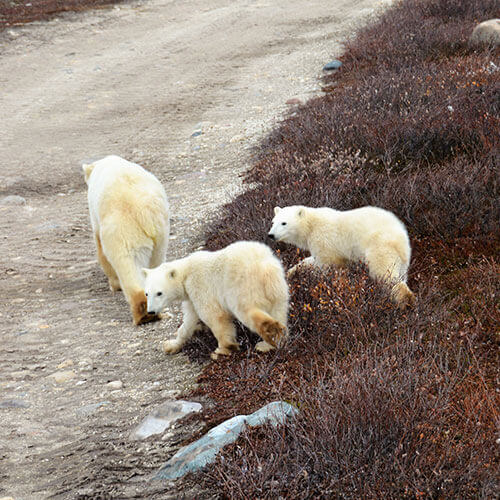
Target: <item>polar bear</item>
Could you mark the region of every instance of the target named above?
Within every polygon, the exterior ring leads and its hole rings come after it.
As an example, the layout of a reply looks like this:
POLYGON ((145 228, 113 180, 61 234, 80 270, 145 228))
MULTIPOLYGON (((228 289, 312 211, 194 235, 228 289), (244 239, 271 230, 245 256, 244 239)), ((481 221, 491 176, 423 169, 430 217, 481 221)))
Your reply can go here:
POLYGON ((165 352, 173 354, 178 352, 198 327, 200 320, 211 329, 218 342, 218 348, 211 354, 212 359, 217 359, 219 355, 229 355, 231 351, 239 349, 233 318, 237 319, 248 328, 257 333, 263 340, 256 345, 256 349, 261 352, 266 352, 274 348, 280 340, 286 336, 289 294, 283 268, 278 258, 274 256, 270 248, 261 243, 241 240, 215 252, 199 251, 181 259, 165 263, 154 269, 143 269, 145 280, 145 290, 149 314, 158 314, 173 301, 182 301, 183 321, 174 340, 166 341, 163 346, 165 352))
POLYGON ((166 194, 163 187, 157 178, 140 166, 117 156, 109 156, 82 167, 88 188, 88 200, 91 223, 96 245, 98 259, 109 280, 110 287, 113 292, 122 289, 131 309, 135 325, 158 319, 156 316, 147 314, 147 301, 144 293, 141 269, 146 266, 156 266, 165 260, 169 235, 169 207, 166 194))
MULTIPOLYGON (((346 267, 349 262, 362 261, 367 265, 372 278, 382 280, 391 285, 391 297, 403 308, 414 303, 415 297, 406 284, 411 252, 409 238, 404 225, 393 213, 377 207, 369 206, 347 211, 340 211, 325 207, 321 208, 313 208, 302 206, 289 206, 284 208, 275 207, 272 225, 268 235, 271 239, 293 244, 311 253, 311 257, 305 259, 297 265, 309 265, 346 267)), ((290 276, 298 267, 294 266, 289 272, 290 276)))

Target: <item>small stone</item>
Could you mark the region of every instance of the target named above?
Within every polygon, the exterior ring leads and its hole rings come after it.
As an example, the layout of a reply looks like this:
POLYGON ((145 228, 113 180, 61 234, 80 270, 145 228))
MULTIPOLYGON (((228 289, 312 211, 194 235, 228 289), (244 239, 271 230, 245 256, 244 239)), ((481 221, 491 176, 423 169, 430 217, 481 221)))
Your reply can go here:
POLYGON ((342 62, 338 60, 332 60, 323 67, 323 70, 328 71, 338 70, 342 65, 342 62))
POLYGON ((244 135, 240 134, 237 134, 230 139, 230 143, 233 143, 243 141, 245 139, 244 135))
POLYGON ((47 377, 53 379, 57 384, 61 384, 66 382, 76 377, 76 373, 72 370, 67 370, 65 371, 57 372, 50 375, 47 377))
POLYGON ((123 388, 123 382, 120 380, 114 380, 116 381, 112 381, 106 384, 107 387, 114 390, 118 390, 123 388))
POLYGON ((208 121, 203 121, 198 123, 197 123, 194 128, 195 131, 201 131, 208 128, 212 127, 212 122, 208 121))
POLYGON ((73 360, 69 359, 68 359, 57 365, 57 369, 64 369, 74 365, 74 364, 73 360))
POLYGON ((286 102, 287 105, 301 105, 302 103, 302 101, 300 99, 296 98, 290 98, 292 99, 288 99, 286 102))
POLYGON ((12 497, 1 497, 0 500, 14 500, 14 498, 12 497))
POLYGON ((86 405, 77 409, 76 409, 75 413, 80 416, 87 416, 95 412, 96 410, 105 405, 111 404, 111 402, 109 401, 102 401, 102 402, 86 405))
POLYGON ((35 290, 36 295, 37 294, 41 294, 43 291, 43 289, 41 288, 39 288, 35 290))
POLYGON ((78 363, 78 367, 80 371, 92 371, 93 369, 93 364, 91 360, 82 360, 78 363))
POLYGON ((11 399, 9 400, 5 400, 0 402, 0 408, 27 408, 31 405, 21 400, 15 399, 11 399))
POLYGON ((194 132, 191 135, 191 137, 197 137, 201 135, 202 135, 202 131, 198 130, 194 132))
POLYGON ((161 434, 175 422, 189 414, 201 411, 202 407, 200 403, 184 401, 168 401, 156 409, 149 415, 134 429, 130 435, 130 439, 136 440, 143 439, 155 434, 161 434))

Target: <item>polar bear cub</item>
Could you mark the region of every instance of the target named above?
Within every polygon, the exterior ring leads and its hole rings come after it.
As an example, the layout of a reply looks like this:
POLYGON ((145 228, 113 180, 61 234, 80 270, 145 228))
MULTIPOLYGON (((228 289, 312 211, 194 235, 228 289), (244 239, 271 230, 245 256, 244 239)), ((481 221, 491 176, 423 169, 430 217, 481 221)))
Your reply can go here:
MULTIPOLYGON (((302 206, 290 206, 285 208, 275 207, 273 221, 268 236, 275 240, 293 244, 310 252, 311 256, 297 265, 333 266, 344 267, 350 262, 362 261, 367 265, 372 278, 382 280, 392 286, 391 296, 402 307, 413 304, 416 298, 406 284, 407 274, 410 262, 411 251, 408 234, 404 225, 393 213, 377 207, 369 206, 347 211, 340 211, 325 207, 321 208, 313 208, 302 206)), ((288 272, 292 274, 296 270, 295 266, 288 272)))
POLYGON ((289 294, 283 268, 279 260, 273 254, 270 248, 261 243, 241 240, 215 252, 199 251, 181 259, 165 263, 154 269, 143 269, 145 280, 145 289, 149 314, 158 314, 173 301, 182 301, 183 321, 174 340, 166 341, 163 346, 166 353, 177 353, 194 333, 200 320, 211 329, 218 342, 218 346, 212 355, 212 359, 217 359, 218 355, 229 355, 231 351, 239 349, 233 319, 235 318, 251 330, 257 333, 264 340, 255 345, 258 351, 265 352, 273 349, 282 338, 286 336, 289 294))
POLYGON ((165 260, 169 235, 169 208, 166 194, 163 187, 157 178, 140 166, 117 156, 108 156, 100 160, 82 167, 88 188, 88 200, 91 223, 96 245, 98 259, 109 281, 112 292, 122 289, 131 309, 134 325, 157 319, 154 315, 147 315, 147 304, 143 286, 144 281, 141 269, 147 266, 156 266, 165 260))

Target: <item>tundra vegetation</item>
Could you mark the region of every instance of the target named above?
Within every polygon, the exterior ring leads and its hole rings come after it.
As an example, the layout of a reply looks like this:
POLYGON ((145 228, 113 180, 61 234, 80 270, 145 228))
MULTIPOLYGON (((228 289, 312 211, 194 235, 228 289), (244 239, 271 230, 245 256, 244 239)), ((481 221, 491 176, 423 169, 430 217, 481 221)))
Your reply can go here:
MULTIPOLYGON (((205 366, 197 391, 216 403, 204 415, 210 426, 235 415, 250 413, 271 400, 284 399, 300 408, 300 416, 279 429, 266 427, 250 430, 234 444, 226 447, 217 462, 194 480, 225 498, 492 498, 498 493, 499 357, 499 247, 499 111, 500 93, 499 48, 472 46, 468 41, 475 24, 498 15, 498 0, 407 0, 392 7, 347 43, 341 70, 324 78, 326 94, 307 103, 286 118, 260 146, 253 166, 245 173, 246 191, 222 208, 207 234, 207 247, 213 251, 238 240, 265 240, 275 205, 328 206, 344 210, 372 204, 394 212, 407 226, 413 250, 408 286, 417 293, 417 307, 403 313, 392 305, 381 285, 371 280, 362 266, 320 274, 300 269, 290 281, 290 337, 286 346, 264 356, 249 348, 232 357, 205 366)), ((186 348, 192 359, 206 360, 214 346, 211 337, 198 335, 186 348)), ((274 245, 287 269, 306 256, 288 245, 274 245)), ((252 346, 258 339, 240 327, 239 336, 243 346, 252 346)))

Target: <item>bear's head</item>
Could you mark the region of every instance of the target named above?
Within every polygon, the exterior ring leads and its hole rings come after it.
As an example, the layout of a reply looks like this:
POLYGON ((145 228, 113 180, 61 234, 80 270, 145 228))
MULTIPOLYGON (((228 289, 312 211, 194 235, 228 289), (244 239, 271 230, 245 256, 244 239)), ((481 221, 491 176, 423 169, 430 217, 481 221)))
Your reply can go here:
POLYGON ((176 267, 175 263, 165 263, 153 269, 142 268, 142 273, 145 280, 144 289, 147 300, 147 314, 158 314, 173 301, 182 300, 185 294, 184 288, 180 274, 176 267))
POLYGON ((289 206, 284 208, 276 207, 274 209, 274 217, 272 222, 272 226, 268 234, 269 237, 274 240, 297 245, 303 240, 302 228, 306 211, 306 207, 302 206, 289 206))

